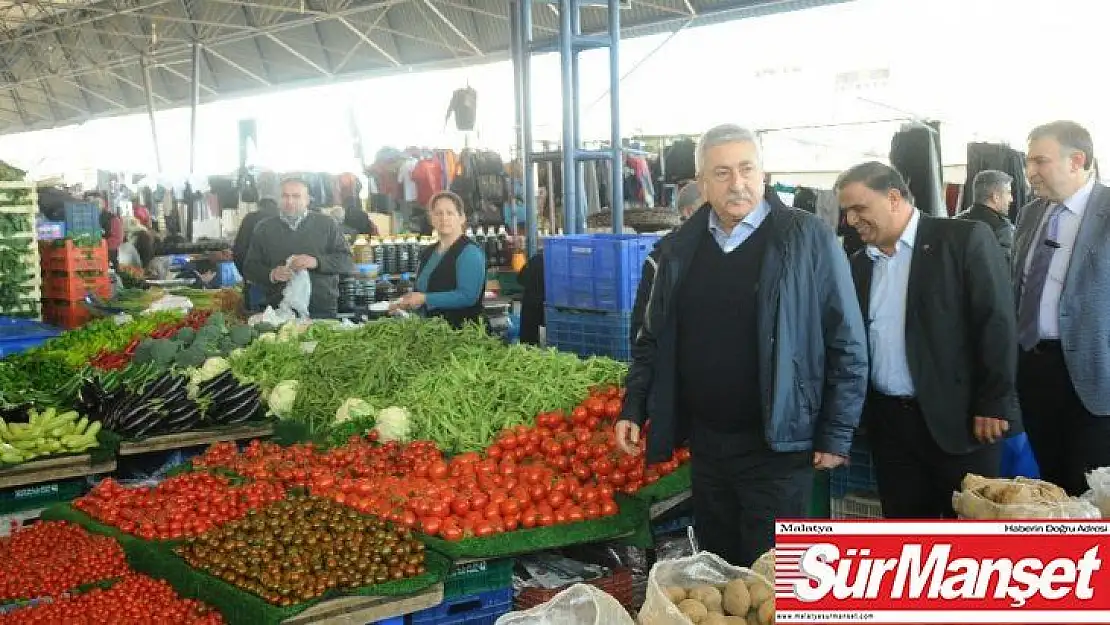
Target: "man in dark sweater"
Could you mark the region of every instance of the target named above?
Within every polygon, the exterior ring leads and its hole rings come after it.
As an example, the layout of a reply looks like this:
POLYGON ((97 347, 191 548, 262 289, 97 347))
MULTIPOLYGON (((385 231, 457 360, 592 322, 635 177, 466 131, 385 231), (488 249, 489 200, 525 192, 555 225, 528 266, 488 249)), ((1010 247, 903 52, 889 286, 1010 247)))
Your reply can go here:
POLYGON ((737 565, 748 566, 774 543, 774 519, 807 517, 814 470, 836 468, 847 458, 866 392, 868 363, 864 328, 846 258, 833 232, 817 216, 785 206, 774 191, 765 189, 759 148, 753 132, 727 124, 706 132, 696 150, 699 186, 706 201, 681 227, 657 243, 655 276, 645 300, 642 323, 633 343, 633 361, 626 379, 626 399, 615 432, 620 447, 631 454, 639 447, 641 430, 647 423, 647 462, 668 460, 675 448, 690 443, 694 513, 700 546, 737 565))
POLYGON ((280 304, 285 286, 297 271, 308 271, 311 279, 312 293, 308 312, 314 318, 333 318, 337 315, 339 275, 354 272, 352 256, 341 229, 334 219, 322 214, 308 211, 308 186, 301 180, 286 180, 282 185, 282 204, 278 218, 263 220, 254 229, 244 265, 244 277, 251 282, 266 287, 266 304, 276 308, 280 304))
POLYGON ((1015 228, 1006 215, 1008 215, 1013 201, 1012 185, 1014 181, 1010 175, 998 170, 983 170, 976 175, 972 183, 973 205, 967 210, 956 216, 961 219, 980 221, 990 227, 1003 251, 1007 261, 1011 259, 1011 251, 1013 243, 1015 228))

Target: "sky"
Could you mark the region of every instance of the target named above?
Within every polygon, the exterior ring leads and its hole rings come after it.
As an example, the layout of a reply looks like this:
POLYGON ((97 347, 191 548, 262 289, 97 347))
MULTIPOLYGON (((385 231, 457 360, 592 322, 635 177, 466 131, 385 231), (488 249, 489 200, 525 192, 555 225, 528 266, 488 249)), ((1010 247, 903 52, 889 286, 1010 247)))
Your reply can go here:
MULTIPOLYGON (((945 164, 962 164, 967 141, 1003 141, 1019 147, 1031 126, 1057 118, 1072 118, 1090 127, 1098 147, 1101 136, 1110 140, 1110 113, 1096 75, 1103 59, 1090 53, 1104 37, 1110 2, 1083 0, 858 0, 846 4, 692 29, 622 42, 621 124, 624 135, 697 133, 716 123, 735 122, 759 130, 840 123, 821 129, 777 130, 764 135, 768 171, 836 171, 861 160, 884 157, 901 119, 941 119, 945 164), (892 119, 884 123, 842 125, 892 119)), ((348 124, 348 110, 354 110, 368 156, 382 146, 483 147, 509 154, 515 141, 512 67, 506 62, 466 68, 407 74, 202 105, 198 113, 198 174, 230 173, 238 166, 237 120, 257 119, 260 151, 254 164, 278 170, 349 171, 357 169, 348 124), (478 127, 475 133, 459 133, 443 123, 452 90, 468 85, 478 90, 478 127)), ((0 137, 0 158, 31 170, 33 176, 68 174, 97 167, 153 175, 155 159, 147 115, 132 115, 58 129, 0 137)), ((582 81, 583 137, 602 139, 609 137, 608 66, 605 51, 584 53, 582 81)), ((532 105, 537 138, 559 139, 561 108, 557 55, 534 60, 532 105)), ((160 150, 167 176, 188 172, 189 112, 187 108, 157 113, 160 150)))

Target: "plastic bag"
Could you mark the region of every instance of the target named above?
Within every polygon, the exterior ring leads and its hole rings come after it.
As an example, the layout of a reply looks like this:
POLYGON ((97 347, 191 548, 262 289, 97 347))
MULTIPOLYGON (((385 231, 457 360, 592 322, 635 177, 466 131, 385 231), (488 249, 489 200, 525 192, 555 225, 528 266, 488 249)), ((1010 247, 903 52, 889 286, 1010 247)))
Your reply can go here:
POLYGON ((1003 441, 1000 477, 1008 478, 1015 477, 1023 477, 1036 479, 1040 478, 1039 468, 1026 434, 1022 432, 1003 441))
MULTIPOLYGON (((657 562, 652 568, 648 580, 645 601, 639 613, 639 625, 693 625, 692 621, 682 613, 669 597, 666 590, 669 586, 690 589, 705 585, 719 587, 737 579, 743 579, 750 587, 759 586, 763 594, 762 600, 751 609, 758 611, 758 607, 765 602, 770 602, 773 611, 774 592, 772 584, 765 578, 748 569, 731 565, 715 554, 702 552, 689 557, 657 562)), ((769 625, 774 622, 772 611, 770 621, 749 619, 749 622, 757 622, 761 625, 769 625)))
MULTIPOLYGON (((279 308, 284 312, 295 313, 302 318, 309 318, 309 305, 312 291, 310 276, 306 270, 294 271, 292 277, 284 288, 282 301, 279 308)), ((287 259, 287 267, 289 262, 287 259)))
POLYGON ((1012 488, 1017 491, 1042 492, 1065 494, 1056 486, 1044 481, 1018 477, 1011 480, 978 478, 983 486, 968 488, 966 477, 964 490, 953 494, 952 504, 955 511, 961 518, 978 520, 1023 519, 1098 519, 1102 517, 1098 509, 1088 501, 1071 498, 1057 500, 1035 497, 1027 501, 1016 501, 1012 503, 1000 503, 991 498, 985 489, 989 483, 990 488, 1012 488))
POLYGON ((1097 507, 1104 518, 1110 518, 1110 467, 1103 467, 1094 470, 1087 474, 1087 482, 1090 489, 1088 493, 1089 497, 1084 497, 1097 507))
POLYGON ((556 595, 547 602, 524 611, 511 612, 498 618, 494 625, 634 625, 634 622, 626 610, 614 597, 595 587, 587 584, 574 584, 556 595))

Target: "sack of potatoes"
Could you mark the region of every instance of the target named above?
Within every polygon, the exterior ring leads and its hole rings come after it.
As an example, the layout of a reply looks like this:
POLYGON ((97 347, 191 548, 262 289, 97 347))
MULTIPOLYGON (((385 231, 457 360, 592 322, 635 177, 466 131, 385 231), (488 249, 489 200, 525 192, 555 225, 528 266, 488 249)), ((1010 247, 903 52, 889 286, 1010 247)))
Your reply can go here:
POLYGON ((645 602, 639 614, 640 625, 772 625, 775 621, 775 603, 772 582, 749 569, 732 566, 714 554, 702 552, 689 557, 657 562, 650 572, 645 602))

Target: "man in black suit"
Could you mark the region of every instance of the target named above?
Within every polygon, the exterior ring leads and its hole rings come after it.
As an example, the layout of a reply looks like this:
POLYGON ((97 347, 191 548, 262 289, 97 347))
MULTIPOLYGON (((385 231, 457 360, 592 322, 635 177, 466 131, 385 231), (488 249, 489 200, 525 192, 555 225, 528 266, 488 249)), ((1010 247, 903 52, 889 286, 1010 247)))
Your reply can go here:
POLYGON ((893 518, 935 518, 952 516, 951 497, 966 473, 995 476, 1000 468, 1000 441, 1017 420, 1015 383, 1016 333, 1010 282, 1005 259, 989 228, 974 221, 931 218, 915 209, 905 180, 893 167, 870 161, 843 172, 836 185, 840 205, 865 246, 852 257, 852 272, 868 334, 871 358, 870 387, 862 424, 869 432, 884 517, 893 518))

